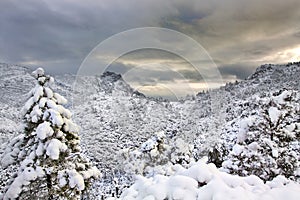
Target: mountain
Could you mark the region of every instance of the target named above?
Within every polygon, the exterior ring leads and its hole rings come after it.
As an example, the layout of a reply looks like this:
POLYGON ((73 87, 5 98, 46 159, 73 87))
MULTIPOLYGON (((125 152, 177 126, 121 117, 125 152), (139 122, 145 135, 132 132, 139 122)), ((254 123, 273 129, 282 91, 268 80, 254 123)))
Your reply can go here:
POLYGON ((22 102, 24 102, 26 98, 26 91, 30 90, 34 85, 33 83, 34 79, 30 76, 30 72, 28 68, 16 65, 10 65, 2 63, 0 63, 0 102, 3 103, 14 106, 14 107, 18 107, 22 105, 22 102))
MULTIPOLYGON (((116 155, 119 150, 126 148, 135 148, 152 136, 155 132, 164 131, 168 138, 182 137, 186 141, 195 146, 194 155, 197 158, 207 155, 210 148, 214 147, 220 140, 234 140, 234 136, 228 136, 226 127, 230 125, 232 120, 243 114, 247 110, 255 109, 247 102, 250 97, 263 95, 268 92, 275 91, 285 88, 295 90, 299 90, 299 81, 296 77, 300 72, 300 67, 299 63, 285 65, 266 65, 262 66, 251 76, 245 80, 240 82, 226 84, 224 87, 208 92, 200 93, 193 99, 187 99, 181 102, 161 102, 154 99, 146 98, 138 98, 128 95, 121 91, 128 87, 124 87, 120 92, 110 92, 112 88, 118 88, 112 83, 121 79, 121 76, 116 75, 112 77, 105 73, 103 82, 99 82, 104 85, 107 90, 94 94, 87 100, 78 107, 74 107, 76 115, 82 128, 82 140, 88 152, 95 160, 101 168, 108 170, 107 177, 111 177, 111 170, 122 170, 122 160, 116 155)), ((130 94, 130 90, 126 90, 130 94)))
MULTIPOLYGON (((73 75, 63 75, 55 76, 54 89, 71 101, 69 106, 74 114, 74 121, 81 126, 81 137, 83 149, 96 164, 105 175, 103 181, 97 185, 97 189, 105 193, 111 190, 113 179, 116 178, 130 184, 133 177, 118 176, 124 173, 123 161, 119 154, 120 150, 137 148, 150 137, 157 132, 163 131, 166 135, 167 139, 182 138, 185 142, 194 146, 193 154, 196 159, 207 156, 211 148, 222 142, 227 141, 228 148, 232 148, 236 136, 232 128, 239 118, 250 111, 257 111, 255 100, 274 92, 285 89, 300 91, 300 62, 283 65, 275 65, 269 64, 261 66, 250 76, 245 80, 233 83, 228 83, 224 86, 214 90, 198 93, 196 97, 177 102, 161 101, 147 97, 131 88, 123 79, 121 75, 111 72, 89 77, 77 77, 73 75)), ((34 80, 30 75, 30 71, 24 67, 14 65, 0 64, 1 77, 0 82, 0 110, 0 138, 2 144, 18 132, 18 125, 21 119, 18 113, 26 97, 26 93, 33 87, 34 80)))

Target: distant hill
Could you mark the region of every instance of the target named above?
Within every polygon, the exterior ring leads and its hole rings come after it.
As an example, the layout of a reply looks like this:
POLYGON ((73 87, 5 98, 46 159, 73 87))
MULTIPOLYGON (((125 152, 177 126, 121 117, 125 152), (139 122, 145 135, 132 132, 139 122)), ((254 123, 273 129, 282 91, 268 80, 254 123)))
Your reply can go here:
MULTIPOLYGON (((106 177, 110 177, 115 170, 121 170, 119 158, 115 156, 119 150, 138 146, 157 131, 164 131, 169 138, 181 137, 189 143, 194 144, 195 148, 194 156, 198 158, 207 154, 209 149, 221 140, 230 138, 226 131, 232 120, 242 115, 245 110, 255 109, 247 101, 250 97, 263 96, 269 92, 285 89, 300 91, 300 62, 283 65, 275 65, 269 64, 260 66, 254 73, 245 80, 233 83, 227 83, 224 87, 207 92, 198 93, 196 97, 183 100, 179 102, 159 101, 149 98, 135 90, 127 83, 123 79, 121 75, 111 72, 89 77, 76 77, 72 75, 63 75, 55 76, 55 84, 53 89, 65 96, 71 103, 72 97, 76 100, 72 108, 70 103, 70 108, 74 114, 74 119, 81 127, 81 134, 83 148, 102 170, 107 171, 106 177)), ((30 71, 25 67, 14 65, 0 64, 0 110, 0 137, 2 146, 0 150, 5 146, 4 142, 10 138, 18 131, 17 127, 21 119, 18 118, 18 113, 26 97, 26 93, 34 86, 34 80, 30 75, 30 71)))

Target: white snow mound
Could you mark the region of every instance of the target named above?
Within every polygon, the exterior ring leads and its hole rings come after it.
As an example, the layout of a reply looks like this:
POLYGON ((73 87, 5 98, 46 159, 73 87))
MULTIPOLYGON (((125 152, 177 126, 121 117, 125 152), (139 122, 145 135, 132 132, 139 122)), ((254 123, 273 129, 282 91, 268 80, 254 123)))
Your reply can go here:
POLYGON ((280 200, 284 199, 295 200, 299 200, 300 189, 300 185, 297 183, 289 180, 282 176, 279 176, 269 182, 265 183, 259 178, 253 175, 246 177, 231 175, 216 168, 215 164, 206 164, 206 160, 201 160, 188 169, 182 169, 173 175, 171 176, 155 175, 154 177, 146 178, 138 175, 136 182, 131 187, 124 191, 120 198, 125 200, 132 199, 140 200, 145 199, 152 199, 161 200, 165 199, 208 200, 229 200, 233 199, 254 200, 280 200))

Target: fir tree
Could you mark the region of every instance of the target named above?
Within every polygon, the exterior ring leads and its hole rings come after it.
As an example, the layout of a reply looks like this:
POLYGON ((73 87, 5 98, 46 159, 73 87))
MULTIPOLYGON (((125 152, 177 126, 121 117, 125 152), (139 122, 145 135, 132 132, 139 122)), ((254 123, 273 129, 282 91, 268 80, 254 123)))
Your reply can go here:
POLYGON ((258 103, 259 109, 253 113, 249 113, 241 119, 239 124, 240 130, 237 136, 237 140, 228 156, 226 161, 223 162, 223 167, 231 173, 245 176, 253 174, 258 176, 266 181, 272 179, 278 175, 283 175, 292 179, 299 179, 299 167, 300 145, 299 141, 300 137, 300 119, 299 94, 295 91, 282 90, 284 91, 274 92, 270 97, 261 98, 258 103))
POLYGON ((79 199, 88 186, 92 179, 100 177, 100 172, 81 153, 80 144, 80 139, 78 135, 79 128, 71 119, 71 112, 63 106, 67 103, 66 99, 57 93, 53 92, 49 85, 55 80, 53 78, 44 74, 43 68, 39 68, 31 74, 38 80, 36 85, 29 94, 30 96, 25 104, 22 111, 24 123, 24 132, 11 141, 2 159, 2 166, 7 167, 12 164, 17 165, 18 169, 5 190, 4 199, 35 199, 39 198, 54 199, 79 199))

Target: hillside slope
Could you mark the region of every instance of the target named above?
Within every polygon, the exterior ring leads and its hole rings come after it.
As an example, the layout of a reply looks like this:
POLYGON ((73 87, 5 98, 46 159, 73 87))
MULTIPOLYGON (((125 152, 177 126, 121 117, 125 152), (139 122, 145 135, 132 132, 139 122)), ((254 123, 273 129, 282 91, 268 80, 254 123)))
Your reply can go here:
MULTIPOLYGON (((102 187, 112 184, 112 180, 116 175, 116 173, 124 173, 123 161, 117 155, 119 151, 125 148, 137 148, 156 132, 163 131, 168 139, 181 138, 187 143, 194 145, 193 155, 197 159, 207 155, 210 149, 221 141, 233 141, 234 137, 227 127, 232 127, 232 121, 250 110, 255 109, 249 101, 254 101, 256 96, 262 97, 268 93, 284 89, 300 91, 300 62, 286 65, 264 65, 258 68, 255 73, 242 82, 230 83, 218 89, 208 92, 200 93, 195 97, 178 102, 158 101, 152 98, 148 98, 133 89, 122 79, 121 75, 109 72, 91 77, 76 77, 72 75, 61 75, 55 77, 56 81, 53 89, 70 99, 77 100, 71 109, 74 114, 74 121, 81 126, 82 146, 91 158, 104 173, 107 182, 98 187, 102 187)), ((1 77, 0 82, 0 106, 1 110, 0 115, 1 124, 0 126, 1 152, 9 138, 18 133, 18 126, 21 120, 18 112, 23 104, 26 94, 32 87, 34 82, 27 68, 13 65, 0 64, 1 77)))

